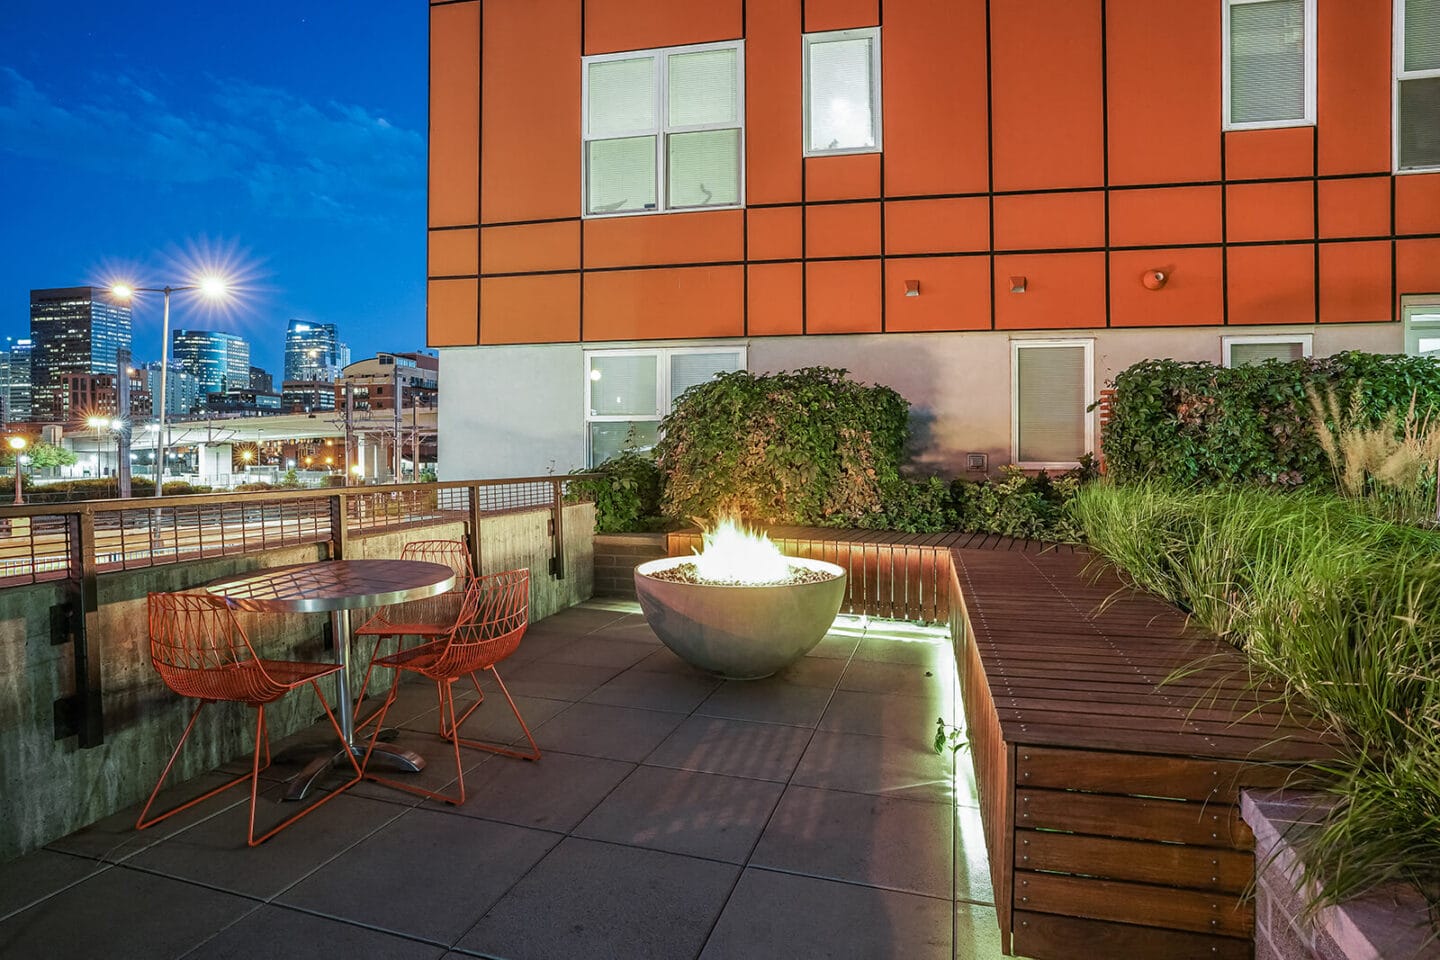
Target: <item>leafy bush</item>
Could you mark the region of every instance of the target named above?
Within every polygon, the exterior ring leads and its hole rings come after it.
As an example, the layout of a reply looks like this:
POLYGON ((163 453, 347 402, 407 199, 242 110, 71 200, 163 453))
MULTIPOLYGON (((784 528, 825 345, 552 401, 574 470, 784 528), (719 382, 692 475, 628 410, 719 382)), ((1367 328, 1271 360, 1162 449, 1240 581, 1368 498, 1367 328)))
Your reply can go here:
POLYGON ((1016 467, 1006 467, 1000 480, 967 481, 958 479, 953 486, 958 516, 958 527, 968 531, 992 533, 1010 537, 1059 542, 1075 542, 1082 538, 1078 525, 1072 517, 1071 505, 1076 493, 1092 471, 1087 459, 1086 466, 1054 478, 1043 472, 1030 477, 1016 467))
POLYGON ((1253 482, 1284 487, 1312 484, 1329 485, 1332 474, 1315 431, 1310 428, 1311 411, 1306 388, 1347 398, 1360 389, 1359 417, 1364 424, 1378 424, 1394 411, 1405 411, 1414 397, 1421 420, 1440 410, 1440 365, 1428 358, 1348 352, 1331 357, 1226 368, 1206 362, 1144 361, 1116 375, 1109 422, 1104 430, 1103 445, 1108 472, 1119 481, 1150 478, 1184 484, 1253 482))
POLYGON ((1299 836, 1307 877, 1322 884, 1326 901, 1339 901, 1394 879, 1409 882, 1440 904, 1440 533, 1385 521, 1339 497, 1235 487, 1195 492, 1145 482, 1126 486, 1090 485, 1077 496, 1074 510, 1091 543, 1141 586, 1187 608, 1206 627, 1245 650, 1255 664, 1286 681, 1341 736, 1342 758, 1326 766, 1334 805, 1315 830, 1299 836))
MULTIPOLYGON (((79 478, 31 487, 27 484, 26 500, 32 502, 62 502, 118 498, 118 480, 113 477, 79 478)), ((165 481, 164 493, 170 497, 212 492, 209 486, 193 485, 185 481, 165 481)), ((134 498, 153 496, 154 482, 148 478, 132 478, 131 493, 134 498)))
POLYGON ((592 470, 576 472, 598 474, 597 478, 576 480, 569 483, 566 498, 569 502, 590 501, 595 502, 595 529, 597 533, 640 532, 660 529, 663 525, 660 510, 661 474, 654 461, 639 453, 628 451, 611 458, 592 470))
POLYGON ((856 525, 883 511, 883 492, 897 483, 907 434, 908 403, 891 388, 856 383, 841 369, 816 367, 765 376, 737 370, 688 389, 662 424, 663 437, 655 447, 656 460, 665 478, 661 509, 666 517, 680 522, 732 513, 758 523, 856 525))

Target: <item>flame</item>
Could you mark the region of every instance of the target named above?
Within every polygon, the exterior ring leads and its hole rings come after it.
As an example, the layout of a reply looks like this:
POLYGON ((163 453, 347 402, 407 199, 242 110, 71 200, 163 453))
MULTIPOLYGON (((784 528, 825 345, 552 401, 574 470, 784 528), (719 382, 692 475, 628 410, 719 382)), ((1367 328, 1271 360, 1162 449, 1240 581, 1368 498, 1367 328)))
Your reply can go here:
POLYGON ((693 558, 697 573, 701 580, 758 585, 784 582, 791 578, 789 561, 765 534, 744 527, 733 517, 723 517, 702 536, 702 551, 693 558))

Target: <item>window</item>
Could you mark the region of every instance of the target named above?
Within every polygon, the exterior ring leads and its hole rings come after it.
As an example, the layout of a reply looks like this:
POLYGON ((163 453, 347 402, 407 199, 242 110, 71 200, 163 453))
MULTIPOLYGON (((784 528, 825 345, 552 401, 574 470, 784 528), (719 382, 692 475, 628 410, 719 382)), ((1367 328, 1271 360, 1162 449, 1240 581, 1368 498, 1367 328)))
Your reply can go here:
POLYGON ((743 44, 729 42, 588 57, 583 60, 584 170, 585 209, 587 217, 735 206, 743 204, 743 44))
POLYGON ((1440 359, 1440 295, 1428 297, 1403 297, 1401 309, 1405 338, 1405 353, 1412 356, 1427 356, 1440 359))
POLYGON ((1261 336, 1232 336, 1222 337, 1222 358, 1224 367, 1235 367, 1255 365, 1271 359, 1287 361, 1311 357, 1313 337, 1309 334, 1261 336))
POLYGON ((1440 0, 1396 0, 1395 53, 1395 162, 1397 171, 1440 169, 1440 0))
POLYGON ((804 38, 804 115, 806 156, 874 152, 881 148, 880 45, 878 28, 807 34, 804 38))
POLYGON ((1094 447, 1093 420, 1087 409, 1093 402, 1093 340, 1017 340, 1012 342, 1012 445, 1014 462, 1023 467, 1069 467, 1094 447))
POLYGON ((1222 32, 1224 75, 1224 120, 1227 130, 1314 124, 1315 115, 1315 0, 1225 0, 1225 21, 1222 32))
POLYGON ((658 438, 659 421, 670 412, 675 400, 691 387, 712 379, 715 375, 745 368, 746 354, 744 347, 709 347, 600 351, 586 353, 586 388, 587 460, 592 467, 629 448, 649 452, 658 438))

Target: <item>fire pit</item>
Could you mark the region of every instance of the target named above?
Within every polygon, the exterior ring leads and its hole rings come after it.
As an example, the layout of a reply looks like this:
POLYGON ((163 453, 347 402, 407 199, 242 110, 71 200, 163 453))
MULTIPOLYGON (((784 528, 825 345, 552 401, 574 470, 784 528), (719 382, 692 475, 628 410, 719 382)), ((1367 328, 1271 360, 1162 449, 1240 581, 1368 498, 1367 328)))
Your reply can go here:
POLYGON ((784 556, 766 536, 747 531, 728 519, 703 536, 703 552, 692 557, 664 558, 639 565, 635 571, 637 595, 650 627, 671 650, 693 665, 735 680, 765 678, 804 656, 824 637, 838 612, 844 595, 846 574, 841 567, 824 561, 784 556))

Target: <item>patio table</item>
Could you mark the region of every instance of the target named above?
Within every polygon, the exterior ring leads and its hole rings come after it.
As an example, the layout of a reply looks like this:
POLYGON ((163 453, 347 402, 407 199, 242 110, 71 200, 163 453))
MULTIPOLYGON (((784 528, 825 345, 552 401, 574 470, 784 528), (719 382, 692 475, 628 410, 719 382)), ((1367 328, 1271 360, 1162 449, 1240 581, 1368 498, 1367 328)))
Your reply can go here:
MULTIPOLYGON (((356 743, 354 736, 354 709, 349 690, 350 646, 350 610, 408 602, 441 595, 452 588, 456 574, 448 565, 420 561, 380 559, 318 562, 255 571, 214 581, 204 587, 210 593, 225 597, 236 609, 254 612, 330 613, 333 628, 335 661, 344 668, 337 673, 337 714, 344 739, 353 755, 363 757, 367 745, 356 743)), ((378 759, 407 773, 424 769, 424 759, 412 751, 376 743, 371 762, 378 759)), ((316 779, 336 757, 317 757, 291 783, 286 800, 303 799, 316 779)))

